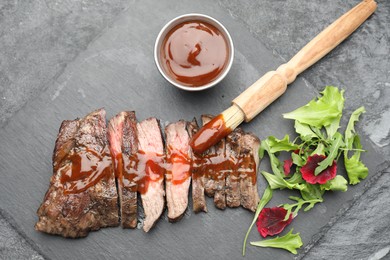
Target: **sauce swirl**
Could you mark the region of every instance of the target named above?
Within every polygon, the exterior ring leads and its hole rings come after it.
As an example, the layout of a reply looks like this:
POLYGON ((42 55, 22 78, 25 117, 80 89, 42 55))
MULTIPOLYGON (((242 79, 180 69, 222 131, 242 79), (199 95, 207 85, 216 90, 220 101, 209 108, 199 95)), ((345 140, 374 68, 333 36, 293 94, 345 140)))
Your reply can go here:
POLYGON ((184 85, 194 87, 202 86, 211 82, 217 78, 224 70, 227 65, 229 58, 229 53, 227 41, 224 35, 214 26, 206 22, 194 20, 181 23, 177 25, 169 31, 162 44, 160 56, 162 60, 163 68, 172 79, 184 85))

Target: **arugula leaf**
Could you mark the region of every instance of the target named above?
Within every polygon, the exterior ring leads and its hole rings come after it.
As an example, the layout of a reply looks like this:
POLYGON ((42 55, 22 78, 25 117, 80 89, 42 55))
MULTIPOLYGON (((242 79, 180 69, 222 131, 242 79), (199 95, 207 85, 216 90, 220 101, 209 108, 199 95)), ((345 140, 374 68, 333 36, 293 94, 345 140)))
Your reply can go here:
POLYGON ((302 198, 307 201, 312 201, 309 206, 308 205, 305 209, 305 211, 309 210, 314 207, 317 202, 313 202, 313 201, 317 199, 323 201, 322 194, 323 196, 324 191, 319 188, 321 187, 317 184, 312 184, 306 183, 306 189, 300 191, 302 198))
POLYGON ((291 213, 292 212, 293 214, 293 218, 294 218, 298 215, 298 211, 302 208, 304 204, 310 204, 303 210, 306 211, 307 211, 312 208, 312 203, 313 205, 324 200, 322 199, 315 199, 305 200, 298 197, 292 196, 291 196, 288 198, 295 201, 298 203, 290 204, 284 204, 282 205, 285 210, 286 208, 287 212, 284 221, 287 221, 291 213), (293 213, 292 211, 292 210, 294 209, 293 213))
POLYGON ((330 180, 324 184, 321 184, 320 187, 321 190, 326 190, 339 191, 346 192, 348 188, 347 185, 348 182, 347 181, 343 176, 339 175, 337 175, 334 179, 330 180))
POLYGON ((311 154, 312 155, 316 154, 321 155, 325 155, 325 146, 321 143, 319 143, 317 147, 311 154))
POLYGON ((251 245, 261 247, 270 247, 284 249, 294 254, 297 254, 297 250, 295 249, 299 249, 303 244, 299 233, 293 234, 292 235, 293 229, 291 229, 286 235, 281 237, 277 236, 276 238, 270 239, 254 242, 250 242, 251 245))
POLYGON ((290 182, 284 179, 283 177, 273 174, 263 171, 262 170, 262 175, 264 176, 268 183, 272 190, 273 189, 285 189, 285 188, 290 189, 305 190, 306 188, 306 186, 307 185, 294 182, 290 182))
POLYGON ((361 145, 359 136, 356 133, 354 128, 355 122, 359 121, 359 116, 363 113, 365 113, 365 107, 360 107, 352 113, 347 126, 345 133, 345 137, 346 147, 348 150, 344 151, 344 162, 350 184, 354 185, 359 183, 361 179, 365 179, 368 175, 368 169, 363 163, 360 159, 360 153, 361 153, 359 149, 362 149, 362 145, 361 145), (348 155, 348 151, 354 148, 358 149, 354 153, 349 159, 348 155))
POLYGON ((263 140, 261 143, 259 151, 259 156, 261 160, 264 156, 265 151, 268 153, 272 170, 274 174, 283 179, 283 175, 284 176, 282 168, 281 163, 277 157, 272 153, 269 151, 271 150, 269 142, 270 142, 268 137, 267 139, 263 140))
POLYGON ((324 126, 329 126, 329 132, 333 134, 335 127, 337 131, 338 125, 342 114, 342 110, 343 104, 340 108, 340 103, 344 103, 343 95, 344 91, 339 91, 339 89, 335 87, 331 86, 327 86, 322 93, 321 91, 322 96, 317 101, 313 100, 306 105, 299 108, 291 112, 282 115, 285 118, 298 120, 301 123, 320 128, 324 126))
POLYGON ((284 138, 280 140, 273 136, 269 136, 267 139, 268 144, 270 148, 269 152, 274 153, 282 151, 288 151, 295 150, 299 148, 298 145, 294 144, 289 141, 289 135, 285 135, 285 137, 284 138))
POLYGON ((292 153, 291 156, 292 159, 294 164, 298 166, 303 166, 305 163, 304 159, 299 155, 298 154, 292 153))
POLYGON ((242 252, 243 256, 245 256, 246 246, 247 239, 251 230, 253 227, 261 211, 271 199, 272 197, 272 191, 270 187, 268 186, 265 190, 263 195, 257 206, 257 208, 252 222, 246 234, 244 239, 242 252))
POLYGON ((329 154, 328 154, 326 159, 320 162, 316 168, 314 174, 317 176, 319 174, 328 167, 332 165, 334 160, 338 157, 339 152, 339 148, 343 146, 344 144, 342 135, 340 133, 336 132, 332 141, 331 147, 329 149, 329 154))

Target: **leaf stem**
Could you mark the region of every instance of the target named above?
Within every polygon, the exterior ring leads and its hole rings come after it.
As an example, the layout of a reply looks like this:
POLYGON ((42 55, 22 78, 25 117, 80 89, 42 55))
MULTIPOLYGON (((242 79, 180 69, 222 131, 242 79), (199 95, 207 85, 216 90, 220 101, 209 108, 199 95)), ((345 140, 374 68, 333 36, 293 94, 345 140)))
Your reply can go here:
POLYGON ((245 257, 247 239, 251 230, 256 222, 257 219, 261 211, 270 200, 271 200, 272 196, 272 190, 269 185, 266 189, 259 203, 258 204, 253 220, 246 234, 244 239, 242 253, 245 257))

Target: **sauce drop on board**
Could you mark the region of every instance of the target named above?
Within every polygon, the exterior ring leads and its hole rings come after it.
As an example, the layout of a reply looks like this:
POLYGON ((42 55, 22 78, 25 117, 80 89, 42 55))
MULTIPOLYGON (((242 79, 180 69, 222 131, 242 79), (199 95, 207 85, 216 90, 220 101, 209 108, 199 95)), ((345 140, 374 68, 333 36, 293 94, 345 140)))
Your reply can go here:
POLYGON ((229 59, 229 52, 226 38, 216 27, 206 22, 194 20, 181 23, 172 28, 164 39, 161 49, 161 56, 163 67, 167 74, 175 81, 187 86, 196 87, 204 85, 213 81, 224 71, 229 59))

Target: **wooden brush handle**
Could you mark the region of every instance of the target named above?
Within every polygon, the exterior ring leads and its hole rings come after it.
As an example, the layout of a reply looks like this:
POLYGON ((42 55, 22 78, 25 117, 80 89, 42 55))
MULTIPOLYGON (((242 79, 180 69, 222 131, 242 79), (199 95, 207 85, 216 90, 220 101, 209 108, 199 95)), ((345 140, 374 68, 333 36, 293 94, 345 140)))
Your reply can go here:
POLYGON ((252 119, 270 104, 285 92, 288 84, 292 83, 299 74, 323 57, 333 49, 361 25, 376 9, 377 5, 374 0, 365 0, 346 13, 330 25, 313 39, 294 56, 289 62, 282 65, 275 71, 268 72, 231 102, 240 108, 243 112, 245 116, 245 121, 248 122, 252 119))

